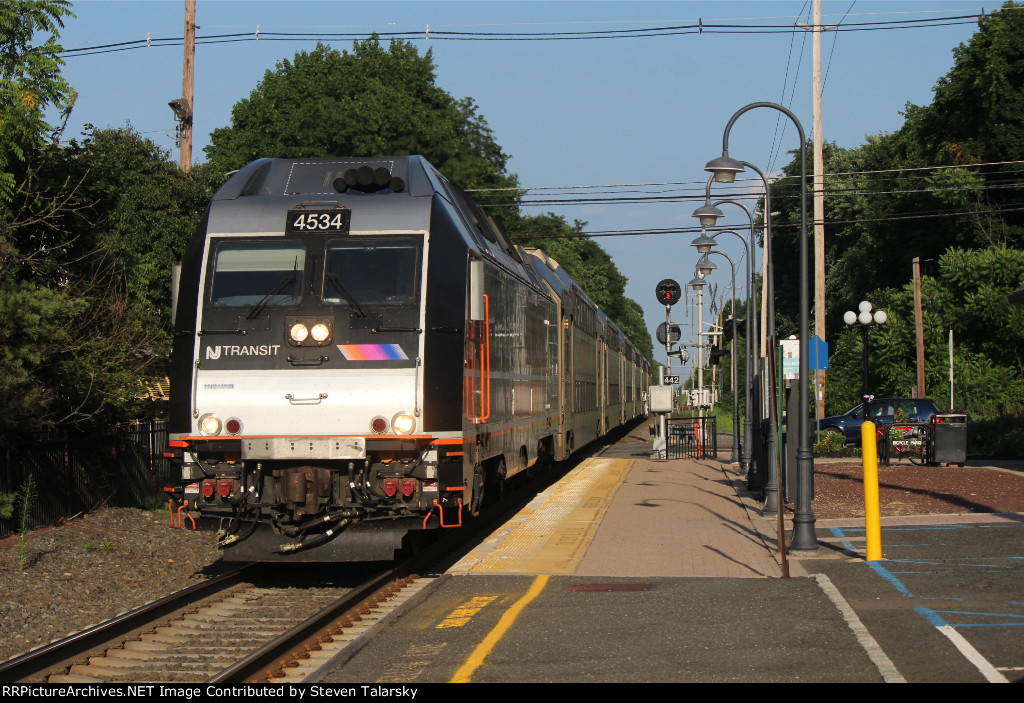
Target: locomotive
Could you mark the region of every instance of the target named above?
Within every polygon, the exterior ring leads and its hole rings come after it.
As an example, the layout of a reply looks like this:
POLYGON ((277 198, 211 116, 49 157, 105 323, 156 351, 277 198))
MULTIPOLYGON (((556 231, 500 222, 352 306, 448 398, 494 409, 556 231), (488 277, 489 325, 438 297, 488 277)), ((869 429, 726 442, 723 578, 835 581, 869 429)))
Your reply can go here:
POLYGON ((502 493, 505 482, 520 472, 533 472, 642 414, 651 368, 643 356, 552 258, 535 249, 518 248, 468 195, 419 156, 379 158, 259 159, 236 171, 216 193, 183 256, 176 285, 169 418, 170 456, 180 464, 182 483, 172 489, 178 516, 200 517, 215 527, 227 561, 356 561, 388 559, 431 529, 456 527, 502 493))

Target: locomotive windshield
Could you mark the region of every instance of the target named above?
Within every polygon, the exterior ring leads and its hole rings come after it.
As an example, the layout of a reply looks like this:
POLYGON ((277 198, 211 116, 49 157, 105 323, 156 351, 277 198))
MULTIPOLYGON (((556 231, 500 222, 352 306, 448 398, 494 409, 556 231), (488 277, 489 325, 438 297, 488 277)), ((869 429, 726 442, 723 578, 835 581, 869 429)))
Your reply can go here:
POLYGON ((216 250, 210 303, 215 306, 235 306, 258 305, 262 307, 271 306, 296 305, 300 302, 306 251, 302 242, 291 241, 235 242, 221 242, 216 250))
POLYGON ((419 287, 419 246, 415 239, 394 239, 370 241, 347 239, 329 242, 326 250, 323 296, 325 302, 335 304, 348 304, 356 308, 366 304, 407 305, 417 302, 419 287))

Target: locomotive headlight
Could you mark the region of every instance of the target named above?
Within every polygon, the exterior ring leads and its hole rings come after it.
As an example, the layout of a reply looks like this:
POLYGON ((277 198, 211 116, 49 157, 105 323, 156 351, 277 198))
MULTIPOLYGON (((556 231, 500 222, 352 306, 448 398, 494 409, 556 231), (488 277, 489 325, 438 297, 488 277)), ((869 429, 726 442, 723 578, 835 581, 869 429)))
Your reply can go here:
POLYGON ((323 343, 329 339, 331 334, 329 326, 323 323, 318 323, 313 326, 310 332, 311 337, 318 343, 323 343))
POLYGON ((392 427, 396 434, 411 434, 415 429, 415 419, 411 413, 403 411, 396 414, 392 420, 392 427))
POLYGON ((296 323, 290 328, 289 333, 290 338, 296 343, 301 344, 309 335, 309 330, 304 323, 296 323))
POLYGON ((220 434, 221 430, 221 421, 215 414, 205 414, 199 418, 198 423, 200 434, 206 436, 215 436, 220 434))

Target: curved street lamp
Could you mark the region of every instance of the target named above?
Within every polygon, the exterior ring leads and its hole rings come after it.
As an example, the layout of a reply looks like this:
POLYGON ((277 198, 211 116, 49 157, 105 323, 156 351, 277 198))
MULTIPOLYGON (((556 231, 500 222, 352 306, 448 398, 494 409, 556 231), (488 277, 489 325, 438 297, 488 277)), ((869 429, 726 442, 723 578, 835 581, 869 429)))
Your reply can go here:
POLYGON ((740 462, 739 419, 738 403, 736 401, 737 369, 736 340, 736 306, 735 265, 731 258, 723 252, 711 251, 697 263, 698 269, 708 274, 712 269, 704 269, 715 266, 708 258, 712 254, 724 257, 729 262, 731 274, 731 321, 733 327, 731 357, 731 388, 733 395, 733 444, 730 462, 735 463, 740 462))
MULTIPOLYGON (((815 519, 811 505, 813 493, 813 455, 809 425, 809 316, 808 261, 809 247, 807 229, 806 139, 802 125, 793 112, 773 102, 755 102, 741 108, 731 117, 724 130, 722 156, 708 162, 704 169, 713 173, 717 182, 728 183, 734 181, 736 174, 744 171, 744 164, 728 156, 729 136, 733 125, 740 116, 753 109, 763 107, 771 108, 781 112, 792 120, 798 132, 801 161, 800 185, 801 193, 801 228, 799 252, 799 368, 796 466, 797 472, 797 493, 790 550, 806 554, 816 553, 819 549, 814 528, 815 519)), ((766 212, 771 211, 766 202, 766 212)), ((766 235, 766 253, 768 239, 766 235)))
POLYGON ((691 242, 691 246, 697 247, 699 253, 708 253, 717 242, 717 235, 724 233, 731 233, 740 239, 747 251, 747 331, 745 345, 745 399, 744 432, 741 457, 741 474, 746 477, 749 491, 761 491, 764 486, 762 463, 760 457, 761 448, 760 365, 753 354, 758 334, 758 306, 756 288, 756 270, 753 234, 755 225, 753 213, 741 202, 729 199, 710 203, 710 185, 715 177, 711 176, 708 181, 705 205, 694 211, 693 216, 699 219, 703 227, 707 223, 713 224, 724 214, 717 206, 724 204, 731 204, 742 208, 747 215, 750 225, 750 235, 746 237, 733 230, 719 230, 709 237, 703 229, 701 236, 691 242))

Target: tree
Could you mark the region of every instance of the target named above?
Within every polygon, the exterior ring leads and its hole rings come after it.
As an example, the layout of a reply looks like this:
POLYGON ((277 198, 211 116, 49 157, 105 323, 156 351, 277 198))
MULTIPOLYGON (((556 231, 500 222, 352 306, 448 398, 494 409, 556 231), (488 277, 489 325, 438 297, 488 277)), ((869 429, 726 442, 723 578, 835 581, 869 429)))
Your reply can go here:
POLYGON ((48 145, 31 149, 24 177, 13 195, 9 217, 0 221, 0 267, 5 272, 0 282, 0 430, 31 429, 57 424, 104 427, 113 422, 146 417, 155 411, 139 399, 144 381, 155 372, 160 355, 167 350, 170 267, 193 231, 220 177, 207 168, 182 174, 164 151, 130 130, 96 130, 62 147, 48 145))
POLYGON ((59 73, 63 62, 57 55, 62 49, 57 43, 59 29, 63 27, 63 17, 72 16, 68 0, 17 0, 0 4, 0 208, 11 201, 26 164, 26 153, 44 143, 46 135, 53 128, 43 120, 45 111, 50 106, 58 108, 66 117, 74 101, 74 92, 59 73), (34 44, 33 40, 37 32, 51 33, 43 44, 34 44))
POLYGON ((297 52, 293 61, 281 60, 274 71, 267 71, 259 85, 232 109, 231 126, 214 130, 206 153, 213 164, 223 170, 232 170, 260 157, 316 157, 331 156, 422 155, 443 173, 466 189, 510 187, 516 184, 506 172, 507 157, 495 141, 489 127, 470 98, 457 100, 435 84, 435 67, 431 51, 421 57, 413 44, 394 39, 386 50, 375 37, 354 44, 351 53, 319 44, 312 52, 297 52))

